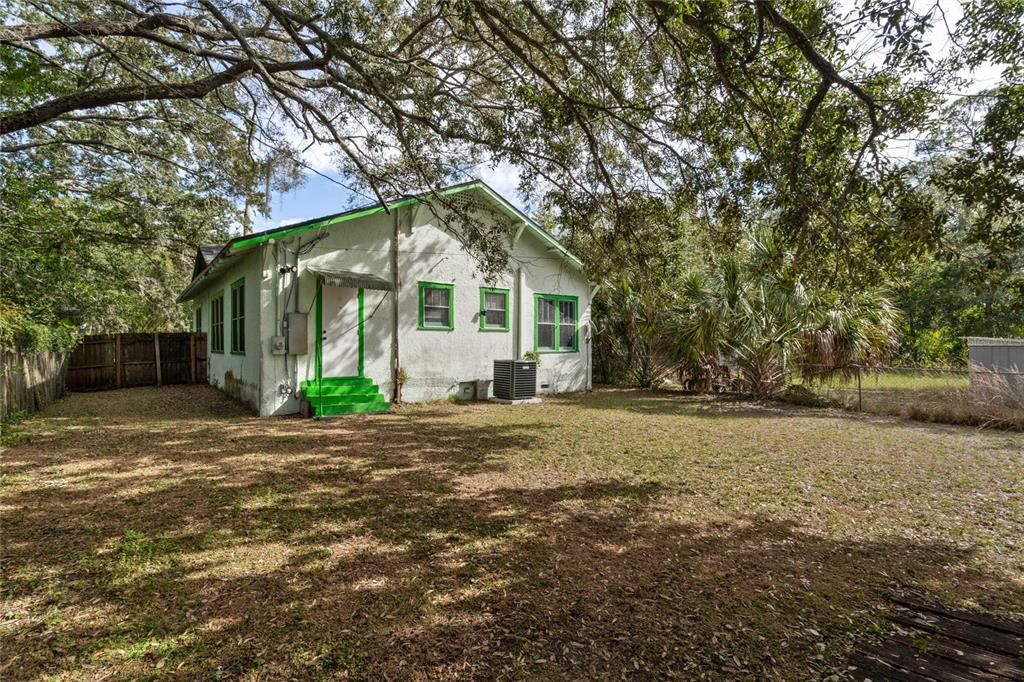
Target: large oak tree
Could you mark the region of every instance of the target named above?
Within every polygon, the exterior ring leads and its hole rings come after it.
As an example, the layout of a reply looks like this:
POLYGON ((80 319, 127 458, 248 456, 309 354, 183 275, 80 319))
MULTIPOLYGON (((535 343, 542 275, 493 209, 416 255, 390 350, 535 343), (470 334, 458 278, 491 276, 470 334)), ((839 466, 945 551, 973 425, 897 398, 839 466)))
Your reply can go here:
MULTIPOLYGON (((809 280, 848 286, 875 279, 890 265, 918 254, 939 239, 931 205, 908 171, 886 152, 892 142, 926 129, 966 66, 1013 57, 999 52, 1021 11, 1011 0, 972 1, 962 22, 949 28, 951 52, 938 58, 927 51, 928 32, 947 21, 941 5, 866 2, 845 13, 834 4, 805 0, 696 1, 460 0, 315 1, 249 0, 228 5, 208 0, 177 2, 20 0, 8 3, 0 33, 2 150, 17 165, 42 148, 68 148, 114 166, 131 157, 184 167, 180 174, 218 196, 257 202, 269 159, 299 159, 304 144, 327 145, 353 187, 376 199, 429 189, 472 172, 479 163, 509 163, 518 169, 523 183, 557 213, 566 237, 601 261, 623 239, 659 241, 659 224, 637 226, 635 206, 654 200, 666 208, 652 212, 670 240, 678 231, 670 216, 686 216, 712 248, 729 249, 749 223, 771 223, 809 280), (152 134, 170 128, 179 148, 170 153, 152 134)), ((487 253, 487 236, 468 228, 460 236, 479 253, 487 253)))

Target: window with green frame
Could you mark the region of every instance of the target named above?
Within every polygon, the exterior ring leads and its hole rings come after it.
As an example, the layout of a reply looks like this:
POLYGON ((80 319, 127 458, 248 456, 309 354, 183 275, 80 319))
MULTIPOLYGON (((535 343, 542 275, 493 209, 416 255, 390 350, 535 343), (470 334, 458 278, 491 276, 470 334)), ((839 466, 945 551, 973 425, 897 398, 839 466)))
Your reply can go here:
POLYGON ((224 297, 222 293, 210 301, 211 315, 211 322, 209 342, 211 352, 223 353, 224 349, 224 297))
POLYGON ((200 306, 195 309, 194 314, 194 332, 202 332, 202 307, 200 306))
POLYGON ((419 282, 419 329, 426 330, 452 330, 454 326, 453 310, 454 306, 454 285, 442 283, 419 282))
POLYGON ((535 339, 534 350, 540 352, 578 352, 578 297, 548 294, 535 294, 535 339))
POLYGON ((509 331, 509 325, 509 293, 507 289, 484 287, 480 287, 480 309, 479 324, 480 330, 487 331, 509 331))
POLYGON ((231 353, 245 353, 245 283, 244 278, 234 282, 231 286, 231 353))

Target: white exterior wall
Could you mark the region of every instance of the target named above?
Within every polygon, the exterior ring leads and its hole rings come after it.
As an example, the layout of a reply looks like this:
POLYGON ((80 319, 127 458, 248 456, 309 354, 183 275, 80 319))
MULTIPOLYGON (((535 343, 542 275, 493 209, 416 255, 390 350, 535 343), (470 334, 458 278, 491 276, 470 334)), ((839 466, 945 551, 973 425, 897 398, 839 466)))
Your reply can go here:
POLYGON ((510 262, 513 271, 489 282, 478 274, 476 260, 465 251, 454 237, 436 225, 437 221, 426 207, 419 207, 411 229, 401 237, 400 361, 410 377, 403 391, 403 399, 417 401, 443 398, 456 391, 460 381, 492 380, 494 359, 513 359, 517 329, 520 337, 520 354, 534 349, 534 293, 577 295, 579 302, 579 351, 571 353, 543 353, 538 374, 538 391, 564 392, 586 390, 589 317, 589 285, 578 270, 536 236, 525 230, 513 250, 510 262), (454 284, 453 331, 418 330, 420 281, 454 284), (480 287, 495 287, 509 289, 510 330, 506 332, 479 330, 480 287), (522 271, 520 322, 516 324, 516 270, 522 271))
POLYGON ((522 263, 521 353, 534 349, 535 313, 535 294, 554 294, 576 296, 578 300, 578 350, 574 352, 541 352, 538 373, 538 392, 560 393, 587 390, 591 389, 590 361, 591 321, 590 286, 579 270, 555 253, 549 251, 547 246, 536 237, 524 233, 514 252, 514 257, 522 263))
MULTIPOLYGON (((263 244, 216 281, 229 298, 229 284, 247 272, 247 356, 211 355, 210 382, 226 388, 224 377, 228 371, 243 380, 243 402, 258 403, 261 416, 298 412, 297 392, 302 380, 315 379, 316 317, 316 280, 308 268, 314 266, 368 273, 392 282, 392 239, 396 218, 400 229, 398 316, 400 364, 409 376, 401 397, 410 402, 445 398, 457 391, 459 382, 492 379, 494 359, 515 359, 515 334, 520 338, 519 355, 534 349, 534 293, 577 296, 578 300, 579 350, 571 353, 543 353, 538 375, 539 392, 565 392, 589 389, 590 287, 578 268, 529 229, 523 230, 511 253, 511 272, 487 282, 478 274, 476 262, 424 204, 346 221, 323 230, 306 232, 263 244), (453 331, 419 330, 419 287, 421 281, 454 285, 453 331), (509 289, 509 331, 481 331, 479 323, 481 286, 509 289), (286 334, 281 322, 287 311, 307 312, 308 352, 302 355, 272 355, 272 336, 286 334), (281 266, 293 266, 297 249, 308 250, 299 257, 298 277, 278 272, 281 266), (521 305, 516 306, 518 276, 521 305), (263 363, 253 356, 261 350, 263 363)), ((392 398, 392 326, 394 298, 390 292, 366 290, 364 296, 364 375, 374 380, 387 400, 392 398)), ((209 331, 209 301, 212 291, 202 293, 204 330, 209 331)), ((510 246, 518 227, 510 222, 500 227, 508 232, 510 246)), ((224 312, 229 327, 228 303, 224 312)))
POLYGON ((193 301, 193 325, 195 307, 202 307, 202 331, 207 334, 208 372, 208 382, 258 412, 261 405, 259 393, 261 352, 261 319, 259 307, 261 292, 259 261, 259 250, 240 257, 236 263, 215 278, 212 285, 193 301), (241 278, 245 278, 245 354, 231 353, 231 285, 241 278), (212 329, 211 300, 222 294, 224 298, 224 352, 212 352, 212 329))
MULTIPOLYGON (((307 270, 311 265, 369 273, 391 281, 390 244, 395 213, 370 216, 345 222, 320 232, 310 231, 263 246, 268 276, 263 307, 264 360, 262 390, 261 415, 290 414, 299 410, 297 395, 283 392, 281 386, 290 386, 297 391, 302 381, 315 379, 316 315, 316 278, 307 270), (279 321, 291 310, 307 314, 308 354, 283 356, 271 354, 271 336, 286 333, 279 321), (295 264, 296 251, 307 248, 309 252, 299 256, 298 277, 278 273, 281 266, 295 264), (278 304, 276 322, 273 294, 276 290, 278 304)), ((364 374, 376 381, 386 399, 391 397, 391 298, 389 292, 366 290, 364 296, 364 374)))

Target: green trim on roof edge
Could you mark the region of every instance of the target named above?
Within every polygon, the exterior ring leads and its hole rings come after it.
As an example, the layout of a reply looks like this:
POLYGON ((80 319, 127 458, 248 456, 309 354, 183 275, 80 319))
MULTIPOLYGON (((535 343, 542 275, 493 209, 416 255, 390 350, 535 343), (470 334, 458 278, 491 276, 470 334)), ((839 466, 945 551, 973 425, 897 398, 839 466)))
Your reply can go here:
MULTIPOLYGON (((233 241, 228 245, 232 251, 238 250, 262 244, 274 239, 283 238, 306 231, 320 229, 351 220, 376 214, 385 211, 383 205, 370 208, 359 209, 315 221, 317 222, 298 225, 275 231, 244 238, 236 242, 233 241)), ((390 209, 398 208, 414 201, 410 199, 388 205, 390 209)))
POLYGON ((261 244, 272 239, 281 238, 306 231, 320 229, 351 220, 377 214, 389 210, 400 208, 420 202, 423 197, 436 196, 446 196, 476 187, 479 181, 453 186, 436 193, 430 193, 390 202, 385 205, 379 205, 354 209, 350 211, 302 223, 295 225, 229 242, 229 246, 234 250, 261 244))
POLYGON ((267 231, 256 235, 236 237, 228 242, 214 258, 188 285, 178 298, 178 302, 189 300, 199 292, 192 291, 194 285, 223 258, 228 257, 239 251, 263 244, 273 239, 279 239, 308 231, 321 229, 359 218, 365 217, 419 203, 432 196, 447 196, 474 189, 480 189, 508 212, 521 221, 534 233, 572 263, 582 268, 582 261, 563 246, 551 235, 546 232, 534 221, 481 180, 475 180, 445 188, 437 192, 430 192, 380 205, 360 208, 294 225, 267 231))
POLYGON ((557 241, 554 237, 546 232, 530 218, 487 185, 481 181, 476 181, 471 185, 466 188, 477 188, 482 190, 490 196, 506 209, 524 221, 534 232, 558 251, 564 256, 578 265, 582 267, 582 262, 557 241))

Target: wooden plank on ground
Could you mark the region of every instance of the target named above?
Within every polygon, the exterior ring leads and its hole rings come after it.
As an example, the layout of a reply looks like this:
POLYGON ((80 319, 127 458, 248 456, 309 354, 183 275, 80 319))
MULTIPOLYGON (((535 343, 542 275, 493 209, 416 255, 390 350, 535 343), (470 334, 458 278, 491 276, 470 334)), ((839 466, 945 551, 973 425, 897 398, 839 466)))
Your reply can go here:
POLYGON ((880 643, 858 648, 848 660, 855 669, 852 676, 857 679, 888 680, 930 680, 938 682, 968 682, 973 680, 993 682, 1024 681, 1024 640, 1021 623, 987 614, 955 610, 913 592, 903 589, 886 593, 896 610, 887 617, 896 625, 896 631, 880 643))
POLYGON ((1024 649, 1024 639, 988 628, 983 628, 967 622, 934 614, 926 615, 915 613, 893 614, 890 619, 899 624, 929 632, 940 633, 948 637, 995 652, 1012 656, 1019 656, 1024 649))
POLYGON ((904 635, 896 635, 890 641, 911 650, 923 647, 927 653, 982 671, 1002 679, 1015 680, 1024 679, 1024 658, 1006 656, 985 650, 981 650, 965 646, 959 642, 940 635, 928 634, 915 639, 904 635))
POLYGON ((994 617, 990 615, 957 610, 952 610, 925 598, 896 591, 889 591, 886 596, 893 602, 914 610, 930 612, 934 614, 965 621, 997 630, 1005 633, 1024 637, 1024 623, 994 617))
POLYGON ((912 671, 908 671, 890 666, 867 656, 861 652, 855 652, 848 660, 849 664, 857 669, 850 672, 853 679, 860 680, 869 679, 873 681, 890 680, 897 682, 930 682, 927 678, 912 671))
POLYGON ((912 646, 901 646, 890 640, 880 646, 865 652, 868 657, 878 659, 895 667, 916 673, 939 682, 1002 682, 998 677, 971 667, 927 653, 918 651, 912 646))

